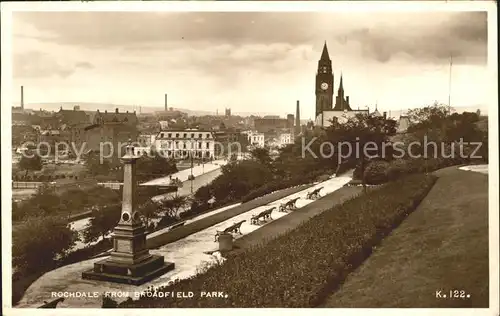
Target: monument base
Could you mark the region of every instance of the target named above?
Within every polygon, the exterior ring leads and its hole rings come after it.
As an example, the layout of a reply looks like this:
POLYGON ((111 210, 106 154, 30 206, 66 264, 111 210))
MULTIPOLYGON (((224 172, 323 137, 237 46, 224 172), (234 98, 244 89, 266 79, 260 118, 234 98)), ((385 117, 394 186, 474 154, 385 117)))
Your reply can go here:
POLYGON ((162 256, 151 255, 148 259, 139 263, 131 265, 112 261, 108 259, 94 263, 94 268, 82 273, 82 279, 106 281, 125 284, 140 285, 152 280, 174 269, 174 263, 164 261, 164 257, 162 256))

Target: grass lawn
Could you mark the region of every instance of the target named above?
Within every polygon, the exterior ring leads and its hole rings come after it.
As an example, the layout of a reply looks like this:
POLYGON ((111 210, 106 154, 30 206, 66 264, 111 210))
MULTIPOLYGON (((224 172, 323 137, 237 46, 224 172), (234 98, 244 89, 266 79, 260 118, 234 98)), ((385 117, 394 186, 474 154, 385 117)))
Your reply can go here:
POLYGON ((400 307, 425 308, 448 307, 464 307, 487 308, 489 303, 488 218, 488 176, 480 173, 457 170, 454 166, 434 172, 439 178, 427 196, 413 213, 381 243, 368 259, 355 271, 350 274, 342 286, 326 300, 322 307, 355 308, 400 307), (471 296, 467 299, 436 298, 436 293, 439 289, 446 295, 451 290, 462 290, 471 296))

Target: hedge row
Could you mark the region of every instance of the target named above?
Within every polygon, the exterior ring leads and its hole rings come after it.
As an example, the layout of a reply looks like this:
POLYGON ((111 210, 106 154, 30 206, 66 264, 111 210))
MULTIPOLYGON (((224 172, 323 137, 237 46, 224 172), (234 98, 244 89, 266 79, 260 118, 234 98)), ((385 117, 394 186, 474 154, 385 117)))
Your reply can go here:
POLYGON ((292 187, 303 184, 309 183, 314 181, 318 178, 328 173, 332 173, 332 171, 318 170, 319 171, 314 171, 305 176, 301 177, 296 177, 289 179, 281 180, 283 179, 273 181, 250 192, 242 198, 241 202, 246 202, 265 195, 282 189, 292 187))
MULTIPOLYGON (((389 181, 393 181, 409 174, 431 172, 446 167, 467 163, 467 161, 459 159, 432 158, 428 159, 418 158, 420 159, 397 159, 390 161, 385 161, 381 160, 377 161, 373 161, 368 164, 365 171, 365 179, 367 184, 375 185, 385 183, 389 181)), ((355 178, 359 179, 359 168, 355 173, 355 178)))
POLYGON ((180 291, 222 291, 229 295, 228 298, 212 298, 182 299, 143 297, 136 301, 122 303, 119 307, 315 307, 345 279, 346 275, 362 262, 371 253, 372 249, 380 240, 400 223, 422 200, 435 182, 435 177, 420 174, 410 176, 388 184, 378 189, 359 196, 318 215, 297 228, 267 243, 230 257, 223 263, 189 279, 182 280, 158 289, 163 292, 180 291))

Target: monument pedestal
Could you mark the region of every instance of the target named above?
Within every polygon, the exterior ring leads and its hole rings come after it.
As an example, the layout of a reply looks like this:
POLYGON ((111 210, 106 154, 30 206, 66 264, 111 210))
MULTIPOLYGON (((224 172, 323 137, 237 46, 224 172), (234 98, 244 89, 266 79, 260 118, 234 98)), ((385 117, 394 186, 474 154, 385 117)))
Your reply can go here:
POLYGON ((168 262, 164 262, 164 258, 160 256, 151 255, 148 259, 138 264, 132 265, 116 263, 109 260, 104 260, 94 263, 94 268, 88 271, 82 272, 82 278, 84 279, 105 281, 136 285, 140 285, 152 280, 159 276, 164 274, 174 269, 174 263, 168 262))
POLYGON ((145 238, 146 240, 145 228, 142 224, 124 225, 121 222, 115 229, 113 236, 113 243, 114 249, 109 258, 95 263, 93 269, 82 273, 82 279, 98 280, 129 284, 140 285, 168 272, 174 269, 174 263, 164 261, 164 257, 161 256, 151 255, 146 247, 145 238))
POLYGON ((133 155, 133 147, 128 146, 127 149, 127 154, 122 158, 125 162, 124 171, 124 177, 123 198, 121 218, 113 232, 113 250, 109 258, 95 263, 93 269, 83 272, 82 279, 98 280, 136 285, 140 285, 168 272, 174 269, 174 263, 164 261, 164 257, 150 254, 146 246, 146 232, 145 227, 140 218, 139 214, 135 209, 134 199, 135 193, 135 161, 139 158, 133 155))

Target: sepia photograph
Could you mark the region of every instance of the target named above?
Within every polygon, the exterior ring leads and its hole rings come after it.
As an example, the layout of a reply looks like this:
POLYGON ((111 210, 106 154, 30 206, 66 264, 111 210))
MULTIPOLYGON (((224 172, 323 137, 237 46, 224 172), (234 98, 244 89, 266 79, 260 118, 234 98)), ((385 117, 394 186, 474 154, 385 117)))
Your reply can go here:
POLYGON ((498 130, 497 5, 494 1, 292 3, 282 2, 126 3, 2 3, 2 233, 3 315, 25 315, 44 308, 57 309, 51 315, 98 309, 193 308, 305 308, 330 309, 375 309, 406 308, 397 315, 424 308, 423 314, 498 315, 498 130))

